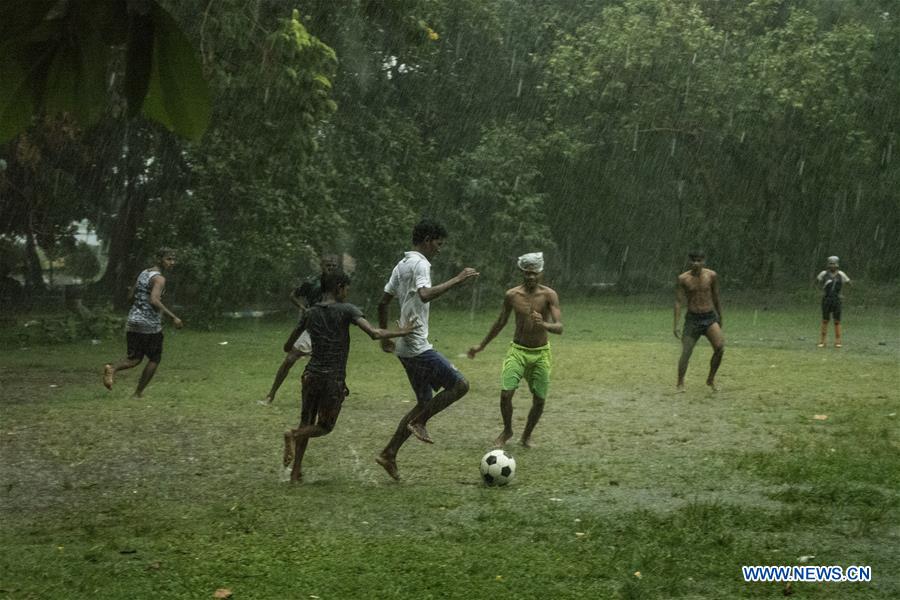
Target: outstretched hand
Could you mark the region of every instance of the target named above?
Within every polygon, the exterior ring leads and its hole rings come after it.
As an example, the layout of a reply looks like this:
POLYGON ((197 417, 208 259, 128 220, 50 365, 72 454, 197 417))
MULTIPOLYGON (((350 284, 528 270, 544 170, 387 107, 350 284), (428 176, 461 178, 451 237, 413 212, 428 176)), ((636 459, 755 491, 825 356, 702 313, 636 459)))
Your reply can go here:
POLYGON ((458 282, 461 283, 473 277, 477 277, 481 274, 473 268, 469 267, 465 267, 457 276, 458 282))
POLYGON ((474 359, 477 353, 481 352, 483 350, 483 346, 480 344, 475 346, 470 347, 468 351, 467 350, 467 355, 469 359, 474 359))
POLYGON ((399 331, 403 332, 403 335, 407 335, 418 329, 422 328, 422 323, 418 316, 419 315, 414 315, 406 325, 402 325, 398 319, 396 322, 399 331))
POLYGON ((173 323, 176 329, 180 329, 183 327, 183 323, 181 319, 174 317, 173 319, 173 323))

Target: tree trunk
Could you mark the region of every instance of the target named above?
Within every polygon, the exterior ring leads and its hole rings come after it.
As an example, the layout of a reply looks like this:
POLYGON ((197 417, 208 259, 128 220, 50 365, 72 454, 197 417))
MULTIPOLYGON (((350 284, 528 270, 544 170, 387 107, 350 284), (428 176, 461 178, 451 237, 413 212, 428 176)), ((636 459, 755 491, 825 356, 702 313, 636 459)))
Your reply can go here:
POLYGON ((135 185, 143 168, 143 153, 137 150, 138 136, 132 134, 129 126, 126 130, 125 148, 123 154, 123 172, 125 180, 124 193, 110 235, 107 266, 103 276, 96 284, 112 301, 115 307, 124 308, 128 306, 128 293, 139 268, 139 257, 135 255, 134 242, 138 227, 144 216, 148 201, 147 194, 135 185))
POLYGON ((26 233, 25 254, 25 261, 26 265, 25 274, 25 287, 28 293, 45 292, 47 288, 43 280, 43 273, 33 232, 31 229, 31 224, 29 219, 29 227, 26 233))

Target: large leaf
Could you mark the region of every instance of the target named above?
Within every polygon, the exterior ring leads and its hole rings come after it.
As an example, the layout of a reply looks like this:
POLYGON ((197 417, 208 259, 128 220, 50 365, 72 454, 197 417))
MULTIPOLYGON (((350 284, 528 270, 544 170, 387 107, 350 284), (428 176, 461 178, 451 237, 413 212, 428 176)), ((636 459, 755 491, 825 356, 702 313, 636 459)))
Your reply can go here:
POLYGON ((53 7, 59 3, 55 0, 30 0, 26 2, 6 2, 0 3, 0 50, 6 51, 9 43, 16 43, 24 36, 29 34, 39 27, 53 7))
POLYGON ((93 125, 103 113, 107 100, 107 72, 110 54, 110 44, 104 36, 105 24, 104 11, 96 10, 90 13, 80 12, 79 18, 81 34, 78 46, 78 75, 75 86, 75 116, 84 125, 93 125))
POLYGON ((77 114, 76 86, 79 64, 77 49, 60 43, 56 48, 47 72, 43 95, 43 107, 46 113, 52 115, 65 112, 73 114, 77 114))
POLYGON ((26 72, 11 54, 0 54, 0 143, 6 142, 27 126, 30 120, 33 110, 33 102, 26 72))
POLYGON ((154 21, 149 14, 144 15, 133 13, 129 15, 128 28, 128 37, 126 51, 126 70, 124 84, 124 91, 130 116, 135 116, 143 107, 147 93, 153 65, 154 21))
POLYGON ((211 111, 210 92, 200 64, 193 48, 170 15, 155 3, 152 10, 154 26, 153 35, 153 59, 147 94, 143 104, 143 111, 146 116, 161 123, 171 130, 189 139, 198 140, 208 127, 211 111))

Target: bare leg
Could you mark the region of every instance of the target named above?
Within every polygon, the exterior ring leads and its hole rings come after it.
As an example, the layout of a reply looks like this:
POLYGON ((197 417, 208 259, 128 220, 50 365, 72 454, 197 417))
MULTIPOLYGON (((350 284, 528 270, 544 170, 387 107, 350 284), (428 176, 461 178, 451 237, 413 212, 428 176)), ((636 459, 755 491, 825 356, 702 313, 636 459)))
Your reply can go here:
POLYGON ((713 348, 713 354, 711 358, 709 374, 706 383, 713 391, 717 391, 717 387, 715 383, 715 375, 721 363, 724 352, 725 343, 721 328, 718 323, 715 323, 708 328, 706 335, 710 342, 713 348))
POLYGON ((688 366, 689 361, 695 345, 697 341, 697 338, 682 334, 682 353, 678 365, 678 376, 676 390, 679 392, 684 392, 684 381, 688 366))
POLYGON ((533 404, 528 416, 525 428, 520 442, 522 446, 528 448, 532 447, 530 440, 533 430, 540 418, 543 412, 545 401, 546 400, 536 395, 533 395, 533 404))
POLYGON ((500 410, 504 428, 500 435, 494 440, 494 447, 498 448, 502 448, 513 435, 512 422, 513 410, 512 399, 516 390, 502 390, 500 397, 500 410))
POLYGON ((840 321, 836 320, 834 321, 835 337, 835 348, 842 348, 842 327, 840 321))
POLYGON ((828 325, 829 321, 827 320, 822 320, 820 330, 820 334, 819 341, 817 347, 824 348, 826 343, 828 325))
POLYGON ((443 390, 435 396, 423 409, 419 416, 411 421, 408 426, 411 432, 415 434, 418 439, 428 443, 434 443, 425 428, 426 422, 432 417, 445 409, 465 395, 469 391, 469 386, 467 380, 461 379, 452 388, 443 390))
POLYGON ((467 394, 469 390, 469 385, 466 379, 461 379, 451 388, 442 390, 427 405, 420 416, 417 420, 423 425, 431 418, 442 411, 467 394))
POLYGON ((293 431, 293 435, 295 444, 295 448, 291 478, 291 482, 298 482, 302 480, 301 464, 310 438, 323 436, 328 434, 332 430, 317 424, 301 426, 299 429, 293 431))
POLYGON ((144 390, 153 377, 158 366, 158 362, 148 360, 142 373, 137 387, 134 393, 134 397, 141 398, 144 390))
POLYGON ((392 478, 399 479, 396 464, 396 456, 400 448, 411 434, 410 423, 421 425, 423 429, 426 422, 432 417, 440 412, 465 395, 469 389, 468 381, 461 379, 453 388, 443 390, 432 399, 426 407, 418 404, 409 411, 401 420, 394 434, 388 444, 376 458, 376 462, 385 469, 392 478))
POLYGON ((305 354, 297 350, 293 350, 286 355, 282 363, 277 371, 271 388, 264 400, 260 404, 271 404, 274 400, 276 393, 288 375, 294 364, 305 354))
POLYGON ((132 359, 126 358, 114 364, 109 363, 104 365, 103 382, 104 386, 111 391, 114 381, 115 373, 120 370, 124 370, 132 368, 138 365, 141 361, 141 359, 132 359))
POLYGON ((411 432, 408 426, 413 419, 417 419, 422 411, 422 407, 417 404, 400 421, 394 434, 388 444, 379 455, 375 459, 378 464, 384 468, 393 479, 398 480, 399 476, 396 465, 396 455, 399 449, 410 435, 411 432))

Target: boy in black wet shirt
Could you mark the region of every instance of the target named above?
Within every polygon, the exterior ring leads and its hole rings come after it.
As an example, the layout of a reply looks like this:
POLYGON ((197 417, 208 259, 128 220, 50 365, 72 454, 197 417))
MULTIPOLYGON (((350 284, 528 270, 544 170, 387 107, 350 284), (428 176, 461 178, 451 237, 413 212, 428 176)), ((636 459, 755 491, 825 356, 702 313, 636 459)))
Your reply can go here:
POLYGON ((350 345, 349 326, 354 324, 368 334, 371 339, 388 339, 407 335, 415 329, 416 323, 408 323, 396 330, 374 328, 364 317, 359 308, 345 301, 349 291, 350 279, 344 272, 323 273, 321 280, 322 300, 307 308, 298 324, 284 345, 284 350, 288 352, 302 333, 308 330, 312 343, 311 355, 302 377, 302 402, 300 423, 297 428, 284 433, 284 467, 292 464, 291 481, 298 482, 302 479, 301 464, 309 438, 327 435, 333 429, 348 391, 345 385, 346 366, 350 345))

